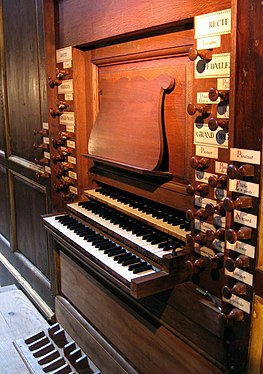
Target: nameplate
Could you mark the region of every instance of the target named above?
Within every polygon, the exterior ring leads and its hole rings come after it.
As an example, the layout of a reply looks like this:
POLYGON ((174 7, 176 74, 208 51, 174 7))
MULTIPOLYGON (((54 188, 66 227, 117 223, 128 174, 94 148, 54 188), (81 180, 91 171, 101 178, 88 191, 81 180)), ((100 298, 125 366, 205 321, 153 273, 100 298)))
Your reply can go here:
POLYGON ((72 164, 76 164, 76 158, 71 156, 68 156, 68 162, 72 164))
POLYGON ((209 177, 215 175, 213 174, 202 171, 196 170, 195 173, 195 180, 199 182, 205 183, 209 183, 208 182, 209 177))
POLYGON ((42 128, 46 130, 50 129, 49 128, 49 124, 47 122, 43 122, 42 124, 42 128))
POLYGON ((220 54, 213 54, 213 58, 210 62, 206 62, 199 57, 195 60, 195 78, 197 79, 206 78, 210 78, 229 77, 230 75, 230 53, 224 53, 220 54))
POLYGON ((230 160, 240 162, 248 163, 253 164, 260 165, 260 151, 249 150, 245 149, 234 148, 230 148, 230 160))
POLYGON ((59 118, 60 125, 61 124, 70 125, 74 126, 75 122, 74 112, 64 112, 59 118))
POLYGON ((221 217, 223 216, 217 215, 215 214, 213 218, 214 225, 221 227, 223 227, 224 228, 226 224, 226 217, 221 217))
POLYGON ((228 164, 223 162, 217 161, 215 163, 215 172, 221 174, 225 174, 226 176, 227 172, 228 164))
POLYGON ((50 159, 50 153, 49 152, 45 152, 45 150, 43 154, 44 158, 50 159))
POLYGON ((220 119, 229 119, 229 107, 228 105, 224 106, 222 105, 221 107, 220 104, 217 108, 217 118, 220 119))
POLYGON ((215 101, 211 101, 209 98, 209 93, 207 92, 197 92, 197 103, 200 104, 213 104, 218 103, 220 102, 220 98, 219 98, 215 101))
POLYGON ((69 177, 73 179, 77 180, 77 173, 72 171, 69 171, 68 174, 69 177))
POLYGON ((230 78, 218 78, 217 81, 217 89, 220 90, 230 90, 230 78))
POLYGON ((45 172, 49 173, 50 174, 51 174, 51 170, 50 166, 45 166, 44 168, 45 172))
POLYGON ((69 147, 75 149, 75 141, 67 140, 67 147, 69 147))
POLYGON ((212 244, 213 248, 218 251, 223 252, 224 252, 225 247, 225 243, 224 242, 217 239, 215 239, 212 244))
POLYGON ((252 286, 253 282, 253 275, 241 269, 237 268, 233 271, 235 272, 230 272, 225 269, 225 275, 233 277, 233 278, 238 280, 249 285, 250 286, 252 286))
POLYGON ((204 198, 197 195, 195 195, 195 200, 194 204, 199 207, 203 207, 204 208, 207 204, 211 204, 215 206, 216 205, 216 201, 208 198, 204 198))
POLYGON ((235 180, 229 180, 229 191, 233 192, 237 192, 243 194, 255 197, 259 197, 259 185, 255 183, 234 179, 235 180))
POLYGON ((43 143, 45 144, 49 144, 49 138, 47 137, 43 137, 43 143))
POLYGON ((241 298, 236 295, 233 294, 230 299, 225 299, 224 297, 222 298, 224 302, 226 302, 243 311, 248 314, 250 314, 250 302, 247 301, 241 298))
POLYGON ((212 230, 214 232, 216 231, 216 227, 215 229, 214 225, 210 224, 206 222, 201 221, 197 219, 195 219, 194 224, 194 228, 197 230, 204 232, 208 230, 212 230))
POLYGON ((213 36, 204 38, 197 39, 196 43, 197 49, 198 50, 211 49, 215 48, 219 48, 221 45, 221 36, 219 35, 215 35, 217 36, 213 36))
POLYGON ((200 38, 227 34, 231 32, 231 9, 225 9, 227 10, 218 11, 194 17, 195 37, 196 39, 200 38))
POLYGON ((200 254, 201 256, 208 257, 214 257, 215 255, 215 251, 212 249, 208 247, 204 246, 200 247, 196 249, 195 248, 195 252, 200 254))
POLYGON ((58 86, 58 94, 72 94, 73 92, 73 79, 69 79, 65 80, 62 80, 62 84, 58 86))
POLYGON ((244 255, 245 255, 251 258, 255 258, 255 246, 242 242, 238 241, 236 243, 232 244, 227 241, 226 244, 226 246, 228 250, 232 250, 244 255))
POLYGON ((247 226, 254 228, 257 228, 257 216, 255 215, 249 214, 245 212, 237 210, 234 210, 234 222, 247 226))
POLYGON ((69 192, 74 193, 72 194, 78 195, 78 189, 77 188, 73 186, 69 186, 69 192))
POLYGON ((65 101, 73 101, 73 93, 65 93, 65 101))
POLYGON ((221 129, 219 128, 215 131, 211 131, 208 126, 208 124, 205 124, 201 125, 195 122, 194 127, 194 144, 197 145, 215 147, 228 149, 228 144, 229 134, 221 129))
POLYGON ((71 125, 66 125, 66 132, 74 133, 75 131, 75 124, 71 125))
POLYGON ((63 48, 56 50, 56 62, 59 63, 64 62, 70 60, 72 60, 72 48, 71 46, 69 47, 63 48))
POLYGON ((197 156, 201 156, 209 158, 218 159, 218 148, 216 147, 202 146, 196 145, 196 154, 197 156))
POLYGON ((214 196, 217 200, 221 200, 225 198, 226 196, 227 198, 227 191, 223 189, 219 188, 215 188, 214 191, 214 196))

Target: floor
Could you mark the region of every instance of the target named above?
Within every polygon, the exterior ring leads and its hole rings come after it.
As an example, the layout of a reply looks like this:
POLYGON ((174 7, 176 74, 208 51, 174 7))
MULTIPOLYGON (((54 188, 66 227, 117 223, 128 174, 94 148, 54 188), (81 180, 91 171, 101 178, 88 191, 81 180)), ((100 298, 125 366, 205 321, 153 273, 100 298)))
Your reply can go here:
POLYGON ((15 341, 19 339, 28 337, 44 329, 48 328, 48 323, 37 310, 21 290, 17 289, 15 285, 10 286, 0 287, 0 366, 0 374, 27 374, 30 372, 27 368, 20 356, 13 343, 15 341))

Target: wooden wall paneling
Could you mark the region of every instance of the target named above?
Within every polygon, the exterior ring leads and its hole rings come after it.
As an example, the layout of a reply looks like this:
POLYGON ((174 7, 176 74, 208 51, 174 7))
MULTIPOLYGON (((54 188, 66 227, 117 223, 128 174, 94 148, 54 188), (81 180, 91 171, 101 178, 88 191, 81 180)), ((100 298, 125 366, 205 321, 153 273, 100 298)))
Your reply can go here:
POLYGON ((41 223, 41 214, 47 213, 47 198, 45 189, 41 186, 20 175, 14 174, 13 177, 14 199, 15 213, 15 233, 16 237, 14 249, 20 251, 25 256, 49 279, 49 258, 47 237, 41 223))
MULTIPOLYGON (((5 126, 4 107, 4 89, 3 72, 2 53, 2 49, 3 51, 2 44, 2 39, 3 35, 1 32, 0 41, 0 67, 1 71, 0 76, 0 156, 4 156, 5 154, 5 126)), ((1 28, 1 20, 0 21, 0 30, 1 28)), ((1 12, 0 13, 0 19, 1 19, 1 12)))
POLYGON ((169 27, 193 17, 199 14, 203 14, 223 9, 230 8, 230 0, 221 0, 207 1, 203 0, 196 2, 189 0, 178 1, 168 0, 161 2, 157 0, 152 1, 148 0, 133 0, 128 2, 124 0, 118 1, 99 0, 95 2, 91 0, 79 0, 77 3, 73 0, 59 0, 59 18, 64 22, 60 22, 59 29, 60 47, 81 45, 85 45, 109 39, 115 39, 121 36, 128 35, 132 35, 146 30, 151 31, 162 28, 169 27))
POLYGON ((3 7, 4 31, 5 49, 6 71, 7 97, 8 99, 8 112, 10 129, 11 147, 12 154, 33 161, 35 157, 35 152, 32 145, 34 141, 33 130, 38 127, 41 122, 41 104, 39 78, 39 60, 38 37, 40 30, 37 29, 38 25, 36 17, 36 5, 34 0, 25 0, 22 7, 20 0, 3 0, 3 7))
POLYGON ((1 235, 8 241, 10 241, 10 209, 9 201, 8 180, 8 174, 6 168, 5 168, 0 165, 0 218, 0 235, 1 235))

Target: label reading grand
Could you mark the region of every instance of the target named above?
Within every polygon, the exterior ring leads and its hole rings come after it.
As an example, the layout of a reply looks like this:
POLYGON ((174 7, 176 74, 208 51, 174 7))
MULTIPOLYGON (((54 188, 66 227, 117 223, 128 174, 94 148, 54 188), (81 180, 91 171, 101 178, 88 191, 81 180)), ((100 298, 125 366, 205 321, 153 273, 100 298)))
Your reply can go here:
POLYGON ((211 131, 208 126, 208 124, 203 124, 201 125, 195 122, 194 127, 194 144, 197 145, 214 147, 223 148, 228 148, 228 133, 223 130, 219 128, 215 131, 211 131))
POLYGON ((211 61, 207 63, 203 60, 200 58, 196 59, 195 64, 195 78, 197 79, 206 78, 210 78, 229 77, 230 75, 230 53, 224 53, 220 54, 213 54, 212 60, 211 61))
POLYGON ((248 163, 253 164, 260 165, 260 151, 248 150, 247 149, 231 148, 230 151, 230 160, 240 162, 248 163))
POLYGON ((195 24, 195 38, 211 37, 211 36, 227 34, 231 32, 231 9, 228 9, 220 11, 206 14, 198 16, 196 16, 194 20, 195 24))

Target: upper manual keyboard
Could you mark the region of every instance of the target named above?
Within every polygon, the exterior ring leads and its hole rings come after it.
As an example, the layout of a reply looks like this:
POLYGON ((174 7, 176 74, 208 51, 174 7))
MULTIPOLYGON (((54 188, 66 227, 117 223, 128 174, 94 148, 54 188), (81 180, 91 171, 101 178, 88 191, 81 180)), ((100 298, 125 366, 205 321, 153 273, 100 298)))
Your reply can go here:
POLYGON ((99 189, 93 190, 86 190, 84 194, 90 198, 101 202, 145 223, 179 239, 185 241, 186 235, 190 233, 190 224, 186 221, 182 212, 178 212, 174 209, 167 207, 163 207, 163 209, 156 207, 145 201, 140 201, 132 197, 126 196, 114 191, 103 188, 99 189))

